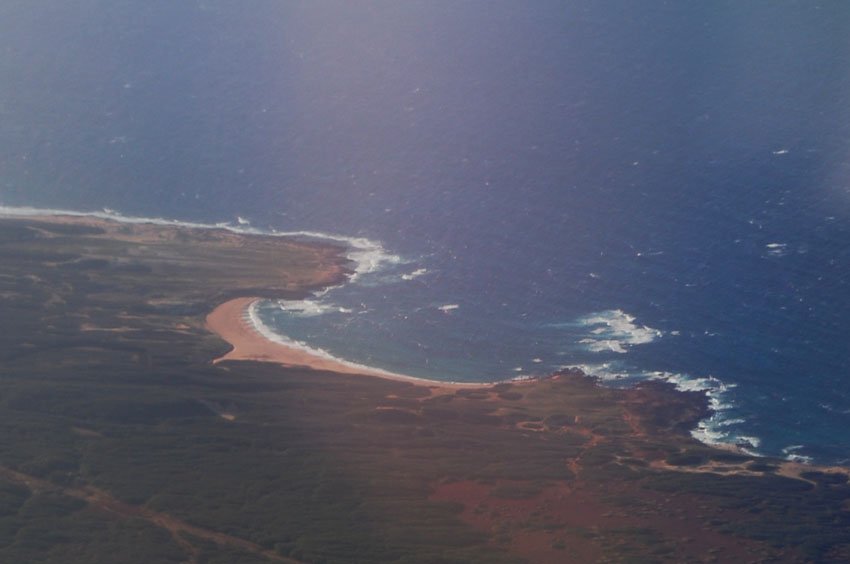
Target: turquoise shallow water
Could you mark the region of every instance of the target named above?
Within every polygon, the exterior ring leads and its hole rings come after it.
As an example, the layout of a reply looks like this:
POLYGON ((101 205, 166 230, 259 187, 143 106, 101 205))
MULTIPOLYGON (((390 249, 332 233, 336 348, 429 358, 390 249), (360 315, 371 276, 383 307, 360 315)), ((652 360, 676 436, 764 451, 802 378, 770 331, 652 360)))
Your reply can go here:
POLYGON ((562 366, 579 366, 616 384, 657 377, 709 392, 719 414, 699 431, 702 439, 738 442, 756 452, 833 462, 850 460, 850 290, 850 73, 846 68, 850 12, 840 3, 818 6, 789 1, 730 3, 541 2, 530 7, 511 2, 252 3, 252 9, 223 0, 188 3, 86 2, 72 7, 55 0, 34 3, 14 0, 0 24, 0 115, 0 204, 88 210, 110 207, 126 214, 206 222, 248 222, 256 228, 336 234, 348 239, 362 272, 350 283, 303 304, 266 304, 260 317, 284 335, 350 360, 426 377, 476 381, 546 373, 562 366))

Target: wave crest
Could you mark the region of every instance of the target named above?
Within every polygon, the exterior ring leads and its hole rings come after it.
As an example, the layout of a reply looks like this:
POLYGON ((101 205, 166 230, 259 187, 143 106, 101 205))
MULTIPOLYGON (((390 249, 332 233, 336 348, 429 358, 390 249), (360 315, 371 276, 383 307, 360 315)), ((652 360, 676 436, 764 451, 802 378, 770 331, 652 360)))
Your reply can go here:
POLYGON ((382 369, 354 362, 338 357, 323 349, 311 346, 304 342, 295 340, 278 333, 273 330, 261 320, 258 310, 262 302, 260 301, 254 301, 247 309, 245 313, 245 321, 249 323, 252 327, 255 330, 267 340, 292 348, 306 352, 314 356, 339 363, 353 369, 383 374, 394 377, 396 374, 382 369))
POLYGON ((706 394, 712 414, 699 422, 696 428, 691 431, 691 435, 699 441, 709 445, 733 445, 754 456, 761 456, 757 451, 761 443, 760 438, 740 433, 740 426, 746 423, 745 419, 741 418, 731 397, 730 391, 735 388, 736 384, 725 383, 713 376, 697 377, 686 374, 658 371, 647 371, 631 370, 616 361, 606 363, 561 367, 565 368, 576 368, 604 383, 613 383, 632 384, 647 380, 663 381, 674 385, 676 390, 683 392, 701 392, 706 394))
POLYGON ((663 332, 645 325, 635 324, 636 318, 620 309, 603 311, 578 319, 579 325, 590 328, 590 336, 579 340, 591 352, 615 352, 621 354, 627 353, 630 347, 650 343, 663 336, 663 332))
POLYGON ((304 299, 302 300, 278 300, 279 307, 290 315, 297 317, 315 317, 331 313, 349 314, 352 310, 319 300, 315 299, 304 299))

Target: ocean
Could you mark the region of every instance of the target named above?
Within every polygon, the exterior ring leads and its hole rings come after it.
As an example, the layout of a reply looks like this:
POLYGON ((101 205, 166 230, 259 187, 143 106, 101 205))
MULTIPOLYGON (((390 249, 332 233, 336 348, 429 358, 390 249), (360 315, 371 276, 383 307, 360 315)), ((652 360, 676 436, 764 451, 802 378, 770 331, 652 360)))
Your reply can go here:
POLYGON ((384 1, 238 2, 61 2, 6 1, 0 23, 0 205, 119 212, 127 216, 153 217, 332 238, 348 246, 358 271, 349 283, 300 302, 264 302, 255 314, 268 329, 326 354, 396 372, 442 380, 487 381, 544 375, 574 365, 614 386, 655 378, 708 392, 716 414, 694 431, 702 441, 734 443, 754 453, 827 463, 850 463, 850 41, 850 7, 840 2, 641 2, 384 1))

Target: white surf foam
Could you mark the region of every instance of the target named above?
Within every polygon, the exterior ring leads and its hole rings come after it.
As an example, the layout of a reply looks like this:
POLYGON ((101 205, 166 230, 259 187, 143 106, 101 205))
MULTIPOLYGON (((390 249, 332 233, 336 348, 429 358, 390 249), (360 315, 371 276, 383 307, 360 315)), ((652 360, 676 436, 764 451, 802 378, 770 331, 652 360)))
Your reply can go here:
POLYGON ((805 445, 790 445, 782 449, 783 456, 785 454, 785 459, 792 462, 798 462, 807 464, 812 462, 813 458, 809 456, 803 455, 796 452, 806 447, 804 446, 805 445))
POLYGON ((593 377, 603 382, 632 381, 637 381, 638 379, 635 375, 627 372, 612 363, 601 363, 597 364, 564 365, 560 366, 560 370, 578 369, 585 374, 593 377))
POLYGON ((696 428, 691 431, 691 435, 701 442, 711 445, 734 445, 753 456, 762 456, 756 450, 760 445, 760 441, 757 437, 741 434, 738 428, 747 421, 736 415, 734 403, 730 397, 730 392, 736 385, 723 382, 713 376, 703 377, 695 377, 685 374, 657 371, 639 371, 626 369, 620 362, 607 362, 605 363, 565 366, 561 368, 577 368, 602 382, 632 384, 647 380, 663 381, 673 384, 678 391, 687 392, 701 392, 705 394, 712 412, 710 416, 699 422, 696 428))
POLYGON ((375 273, 389 266, 400 264, 404 261, 400 256, 388 252, 379 242, 363 237, 353 237, 315 231, 299 230, 301 231, 273 231, 272 234, 310 240, 327 241, 343 244, 350 249, 346 256, 356 264, 352 281, 364 275, 375 273))
POLYGON ((322 301, 318 299, 305 299, 301 300, 277 300, 279 307, 294 317, 315 317, 330 313, 351 313, 350 309, 341 307, 334 304, 322 301))
MULTIPOLYGON (((276 332, 263 322, 260 317, 258 311, 261 302, 258 300, 253 302, 245 311, 244 320, 248 323, 261 335, 267 340, 308 353, 313 356, 331 361, 348 367, 354 370, 372 374, 382 375, 394 379, 402 379, 430 384, 436 381, 424 378, 394 373, 380 368, 351 361, 335 355, 321 348, 311 346, 304 342, 295 340, 276 332)), ((510 380, 532 379, 532 376, 519 376, 510 380)), ((456 381, 444 381, 448 384, 456 384, 456 381)), ((475 383, 472 385, 481 385, 484 383, 475 383)))
POLYGON ((141 224, 149 224, 173 226, 181 226, 195 228, 226 228, 228 223, 213 224, 175 220, 153 217, 146 217, 126 216, 108 207, 98 211, 79 211, 49 208, 22 207, 0 206, 0 216, 11 217, 56 216, 89 217, 114 220, 126 223, 141 224))
POLYGON ((133 224, 147 224, 204 229, 224 229, 236 233, 288 237, 304 240, 312 240, 337 243, 348 248, 347 256, 355 265, 352 281, 363 275, 377 272, 388 266, 403 263, 402 258, 385 250, 380 242, 363 237, 355 237, 309 230, 284 231, 259 229, 251 226, 249 222, 240 217, 237 218, 238 226, 228 222, 210 223, 184 221, 154 217, 127 216, 108 208, 97 211, 78 211, 62 209, 0 206, 0 216, 13 217, 44 216, 56 216, 91 217, 133 224))
POLYGON ((762 442, 758 437, 739 433, 739 427, 747 421, 734 415, 735 406, 729 396, 729 390, 735 388, 737 384, 727 384, 712 376, 706 377, 693 377, 688 375, 663 372, 648 373, 650 379, 666 381, 674 384, 678 391, 704 392, 708 398, 709 406, 712 412, 709 417, 699 422, 696 429, 692 430, 691 435, 701 442, 712 445, 735 445, 743 451, 755 456, 762 456, 757 450, 762 442))
POLYGON ((578 319, 579 325, 590 328, 590 336, 583 338, 579 342, 592 352, 615 352, 621 354, 627 353, 630 347, 650 343, 664 335, 662 331, 643 325, 635 324, 636 318, 620 309, 603 311, 578 319))
POLYGON ((350 361, 336 356, 323 349, 311 346, 304 342, 292 339, 276 332, 263 322, 258 312, 260 301, 254 301, 247 309, 245 314, 246 319, 256 331, 266 339, 279 344, 306 352, 314 356, 335 362, 356 370, 360 370, 373 373, 377 373, 392 377, 398 376, 392 372, 350 361))
POLYGON ((767 248, 767 255, 775 257, 781 257, 786 255, 788 251, 788 245, 784 243, 769 243, 764 246, 767 248))
MULTIPOLYGON (((212 224, 208 223, 174 220, 156 217, 145 217, 127 216, 110 209, 83 212, 73 210, 26 207, 13 207, 0 205, 0 217, 64 216, 97 218, 133 224, 148 224, 199 229, 222 229, 237 233, 273 236, 337 243, 348 249, 347 258, 355 264, 354 273, 348 280, 353 281, 362 276, 378 272, 388 267, 405 263, 400 256, 387 252, 379 242, 363 237, 354 237, 308 230, 284 231, 259 229, 251 226, 248 220, 237 216, 238 225, 226 222, 212 224)), ((354 362, 335 356, 327 351, 287 337, 274 331, 261 320, 257 310, 262 301, 255 301, 246 311, 246 319, 265 339, 308 352, 312 355, 339 363, 356 370, 367 371, 393 377, 398 375, 388 371, 354 362)), ((331 312, 350 313, 352 311, 320 300, 334 288, 326 288, 310 298, 302 300, 282 300, 278 303, 289 312, 297 316, 309 317, 331 312)), ((420 269, 410 274, 417 276, 425 275, 425 269, 420 269)))
POLYGON ((850 415, 850 409, 844 409, 838 408, 832 405, 824 403, 819 404, 821 408, 829 412, 844 415, 850 415))
POLYGON ((579 341, 581 344, 585 344, 587 349, 593 352, 604 352, 609 351, 623 354, 628 352, 628 349, 624 347, 621 341, 610 339, 604 339, 600 340, 587 338, 579 341))
MULTIPOLYGON (((352 280, 404 262, 401 258, 386 251, 379 242, 360 237, 352 237, 315 231, 270 231, 257 229, 238 217, 239 226, 224 222, 215 224, 174 220, 162 218, 126 216, 109 209, 92 212, 83 212, 68 210, 0 206, 0 216, 22 217, 44 215, 61 215, 107 219, 127 223, 159 225, 206 229, 224 229, 238 233, 278 236, 337 243, 349 248, 348 257, 355 265, 352 280)), ((753 438, 736 435, 732 430, 739 422, 726 414, 732 405, 724 399, 724 392, 730 387, 713 378, 696 379, 687 376, 659 372, 637 374, 620 371, 612 363, 592 366, 578 366, 586 373, 597 377, 601 380, 617 380, 660 379, 673 382, 677 389, 703 391, 707 394, 714 413, 691 433, 694 437, 707 443, 737 443, 746 440, 753 445, 753 438)), ((635 323, 635 317, 619 309, 599 312, 578 320, 578 325, 590 328, 590 336, 580 342, 590 350, 624 353, 632 346, 649 343, 663 335, 662 331, 635 323)), ((248 320, 264 338, 358 369, 382 372, 388 375, 392 373, 339 358, 326 351, 278 334, 260 320, 257 310, 259 303, 255 302, 247 312, 248 320)), ((333 311, 349 312, 321 299, 331 289, 326 289, 310 299, 283 302, 279 305, 300 316, 320 315, 333 311)), ((400 278, 407 280, 426 274, 427 269, 418 269, 400 278)), ((447 313, 459 308, 459 304, 445 304, 437 308, 447 313)))
POLYGON ((422 276, 428 273, 427 268, 419 268, 410 273, 401 275, 401 279, 407 281, 413 280, 422 276))

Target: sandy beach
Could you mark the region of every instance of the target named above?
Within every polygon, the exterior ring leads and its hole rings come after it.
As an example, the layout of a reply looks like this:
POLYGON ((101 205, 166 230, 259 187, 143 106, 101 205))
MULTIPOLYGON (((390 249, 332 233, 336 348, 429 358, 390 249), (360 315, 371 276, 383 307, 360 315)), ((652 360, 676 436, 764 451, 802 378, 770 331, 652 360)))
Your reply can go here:
POLYGON ((246 360, 276 363, 288 367, 307 367, 313 369, 352 375, 370 376, 399 381, 403 381, 434 388, 463 388, 490 387, 494 383, 462 383, 431 380, 359 366, 313 354, 308 351, 269 340, 256 330, 248 318, 247 311, 258 298, 246 297, 227 301, 213 310, 206 318, 207 328, 218 335, 233 347, 231 351, 219 358, 215 359, 213 363, 231 360, 246 360))

